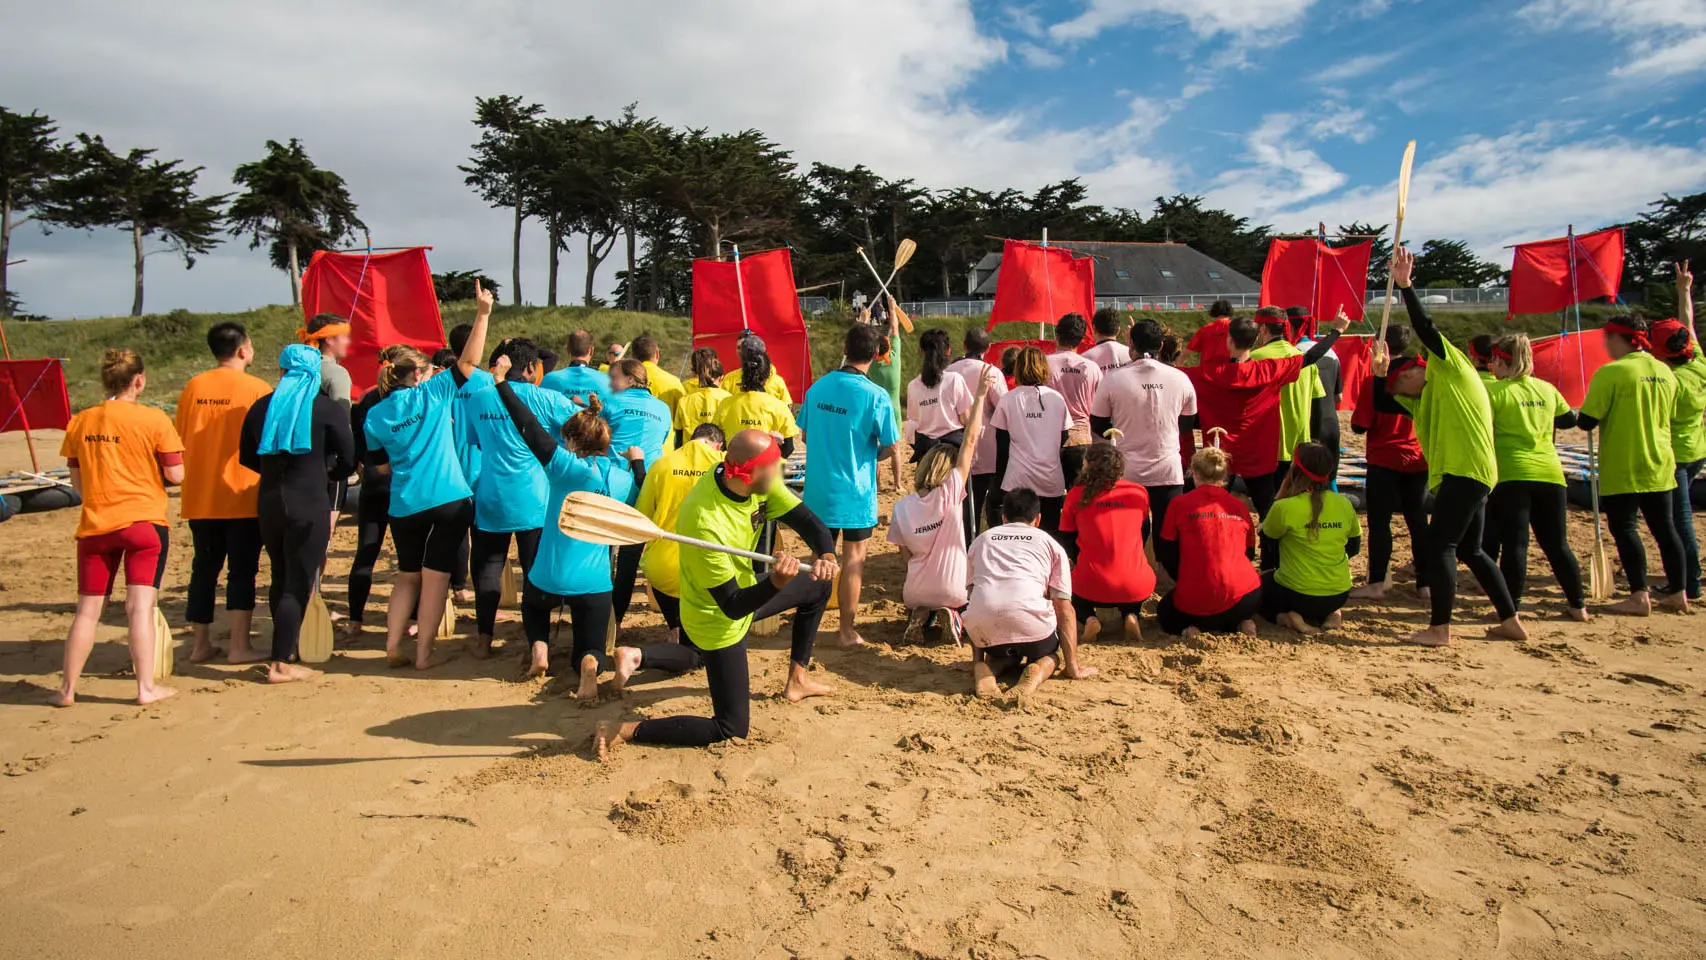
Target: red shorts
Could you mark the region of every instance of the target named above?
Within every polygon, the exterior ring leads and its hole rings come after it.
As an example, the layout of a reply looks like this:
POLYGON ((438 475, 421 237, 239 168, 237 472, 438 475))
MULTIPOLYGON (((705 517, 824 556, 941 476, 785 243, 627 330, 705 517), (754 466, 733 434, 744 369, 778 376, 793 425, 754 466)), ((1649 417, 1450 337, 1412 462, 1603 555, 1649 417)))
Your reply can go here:
POLYGON ((162 581, 168 555, 169 531, 167 527, 145 522, 140 522, 115 532, 79 539, 77 545, 78 593, 84 596, 108 596, 111 591, 122 562, 127 586, 146 586, 158 588, 162 581))

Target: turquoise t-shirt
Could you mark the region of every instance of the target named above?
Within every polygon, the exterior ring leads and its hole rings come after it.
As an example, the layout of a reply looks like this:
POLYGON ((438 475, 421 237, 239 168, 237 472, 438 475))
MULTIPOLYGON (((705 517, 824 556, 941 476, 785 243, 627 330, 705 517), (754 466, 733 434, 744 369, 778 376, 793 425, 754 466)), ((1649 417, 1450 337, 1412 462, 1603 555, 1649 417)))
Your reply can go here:
MULTIPOLYGON (((482 469, 474 484, 476 528, 490 532, 512 532, 536 529, 543 525, 549 488, 546 474, 510 418, 495 387, 489 387, 470 396, 466 405, 466 426, 481 457, 482 469)), ((578 410, 564 395, 523 382, 512 382, 511 387, 551 436, 559 437, 564 423, 578 410)))
POLYGON ((389 461, 392 479, 388 514, 394 518, 407 517, 472 495, 456 453, 452 422, 453 398, 458 390, 452 372, 439 373, 417 386, 396 389, 372 407, 365 420, 364 431, 370 449, 382 450, 389 461))
POLYGON ((601 414, 611 426, 610 450, 614 456, 622 456, 629 447, 637 446, 643 451, 645 465, 649 468, 662 454, 666 441, 671 438, 673 430, 673 415, 670 406, 652 395, 646 388, 634 386, 609 396, 601 414))
POLYGON ((528 581, 544 592, 561 596, 574 596, 607 592, 612 589, 611 547, 573 539, 562 533, 556 524, 565 500, 571 492, 593 492, 631 505, 637 493, 632 470, 626 461, 610 457, 578 457, 559 447, 545 468, 549 484, 549 496, 541 540, 535 561, 528 573, 528 581))
POLYGON ((494 386, 495 380, 489 372, 476 369, 465 383, 455 392, 452 404, 453 434, 458 460, 462 467, 464 477, 471 488, 477 488, 481 467, 481 451, 472 441, 472 433, 465 427, 469 420, 467 409, 468 399, 474 394, 494 386))
POLYGON ((612 394, 608 374, 585 364, 571 364, 554 370, 543 378, 541 386, 546 389, 555 391, 567 397, 579 396, 584 400, 590 395, 597 395, 602 403, 608 403, 612 394))
POLYGON ((807 446, 804 503, 832 530, 872 529, 877 523, 877 463, 879 451, 896 443, 899 437, 894 408, 886 391, 866 377, 856 372, 838 371, 822 377, 808 389, 798 418, 807 446))

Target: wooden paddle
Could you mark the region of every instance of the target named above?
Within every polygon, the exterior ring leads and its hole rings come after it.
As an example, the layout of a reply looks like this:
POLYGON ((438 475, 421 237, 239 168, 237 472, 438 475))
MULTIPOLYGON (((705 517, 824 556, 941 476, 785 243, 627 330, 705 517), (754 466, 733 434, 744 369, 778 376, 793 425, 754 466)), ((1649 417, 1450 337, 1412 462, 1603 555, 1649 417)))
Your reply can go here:
MULTIPOLYGON (((912 258, 917 246, 911 239, 904 239, 897 248, 895 268, 886 283, 867 256, 862 245, 855 250, 879 284, 882 294, 889 299, 893 299, 888 287, 901 267, 912 258)), ((898 301, 896 305, 897 317, 904 331, 911 333, 914 329, 909 316, 898 309, 898 301)))
POLYGON ((565 535, 576 540, 610 546, 626 546, 664 539, 685 545, 724 553, 767 564, 776 562, 776 557, 689 537, 663 530, 634 508, 613 499, 589 492, 573 492, 566 497, 558 519, 558 528, 565 535))
POLYGON ((334 631, 329 611, 317 587, 310 597, 303 611, 303 620, 299 637, 298 657, 303 663, 318 664, 328 662, 334 651, 334 631))
POLYGON ((502 606, 513 608, 519 606, 520 586, 516 568, 510 558, 506 556, 500 583, 500 602, 502 606))
POLYGON ((454 639, 456 635, 456 624, 458 616, 453 597, 447 595, 443 615, 437 630, 436 638, 440 640, 454 639))
POLYGON ((154 629, 155 633, 154 644, 155 654, 153 679, 157 682, 165 679, 173 674, 175 649, 170 625, 162 611, 156 606, 154 612, 154 629))
MULTIPOLYGON (((1402 161, 1398 185, 1398 197, 1394 231, 1393 248, 1394 252, 1401 246, 1403 225, 1407 212, 1407 204, 1416 147, 1416 141, 1410 141, 1407 146, 1402 161)), ((1389 269, 1379 335, 1376 342, 1384 343, 1390 319, 1391 307, 1395 284, 1389 269)))
POLYGON ((1589 466, 1588 471, 1594 526, 1595 543, 1590 563, 1589 589, 1591 598, 1598 603, 1610 600, 1614 583, 1614 575, 1609 556, 1605 549, 1600 507, 1599 470, 1595 440, 1595 431, 1588 431, 1589 466))

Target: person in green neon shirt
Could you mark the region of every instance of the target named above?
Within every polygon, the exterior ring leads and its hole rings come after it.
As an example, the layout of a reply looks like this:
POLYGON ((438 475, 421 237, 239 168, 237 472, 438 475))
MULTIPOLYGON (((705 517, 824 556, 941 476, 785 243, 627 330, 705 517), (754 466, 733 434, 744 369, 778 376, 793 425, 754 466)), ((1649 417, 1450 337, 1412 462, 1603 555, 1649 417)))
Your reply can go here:
POLYGON ((1464 353, 1445 340, 1421 304, 1412 286, 1415 255, 1402 247, 1394 252, 1391 269, 1394 283, 1401 289, 1411 324, 1427 356, 1427 365, 1409 365, 1387 382, 1389 359, 1383 343, 1375 343, 1372 365, 1377 410, 1411 416, 1429 468, 1429 486, 1435 495, 1434 509, 1417 563, 1430 589, 1431 625, 1412 636, 1411 641, 1426 646, 1448 646, 1457 584, 1456 560, 1468 566, 1496 609, 1500 624, 1488 630, 1489 636, 1526 642, 1527 634, 1499 567, 1482 548, 1486 500, 1497 479, 1492 414, 1485 383, 1464 353))
POLYGON ((1659 607, 1683 613, 1689 609, 1684 580, 1684 547, 1672 512, 1671 493, 1677 486, 1676 458, 1672 447, 1672 423, 1678 409, 1676 378, 1664 362, 1653 356, 1648 321, 1635 316, 1617 316, 1603 326, 1606 351, 1613 360, 1594 373, 1577 421, 1582 430, 1599 430, 1598 464, 1600 500, 1629 585, 1629 597, 1607 608, 1608 612, 1644 617, 1651 614, 1656 598, 1659 607), (1649 591, 1646 552, 1639 535, 1638 517, 1643 517, 1660 552, 1667 583, 1657 591, 1649 591))
POLYGON ((1706 363, 1694 333, 1691 272, 1687 261, 1675 264, 1679 317, 1654 324, 1651 337, 1656 355, 1670 366, 1678 384, 1677 411, 1672 424, 1672 448, 1677 464, 1677 488, 1672 493, 1672 506, 1675 522, 1682 539, 1685 557, 1685 591, 1690 601, 1701 597, 1701 572, 1698 543, 1694 527, 1691 488, 1706 462, 1706 430, 1702 427, 1706 412, 1706 363))
POLYGON ((1566 598, 1568 615, 1579 622, 1588 620, 1580 565, 1567 540, 1568 506, 1564 472, 1553 439, 1555 430, 1574 429, 1577 417, 1555 385, 1533 376, 1533 350, 1525 334, 1502 337, 1492 344, 1490 367, 1496 378, 1486 384, 1493 415, 1498 481, 1488 500, 1489 524, 1500 546, 1499 565, 1514 601, 1520 603, 1525 593, 1530 532, 1542 549, 1566 598))
POLYGON ((1361 550, 1362 529, 1355 507, 1348 498, 1330 489, 1337 452, 1324 444, 1311 441, 1299 445, 1277 498, 1261 525, 1262 539, 1276 543, 1278 568, 1263 574, 1262 611, 1264 618, 1305 636, 1340 627, 1343 619, 1340 610, 1348 598, 1352 583, 1349 559, 1361 550))

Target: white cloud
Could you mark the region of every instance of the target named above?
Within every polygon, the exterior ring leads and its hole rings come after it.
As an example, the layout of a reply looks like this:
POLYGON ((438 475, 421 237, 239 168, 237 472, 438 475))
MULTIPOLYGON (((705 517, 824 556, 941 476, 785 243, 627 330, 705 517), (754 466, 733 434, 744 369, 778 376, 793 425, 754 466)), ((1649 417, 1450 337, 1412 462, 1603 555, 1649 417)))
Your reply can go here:
POLYGON ((1340 83, 1369 74, 1387 65, 1397 58, 1401 52, 1396 50, 1391 52, 1359 55, 1314 72, 1313 77, 1321 83, 1340 83))
POLYGON ((1613 76, 1652 80, 1689 74, 1706 69, 1706 0, 1533 0, 1518 11, 1520 16, 1542 30, 1577 30, 1608 31, 1628 42, 1627 58, 1611 71, 1613 76))
POLYGON ((1105 30, 1148 19, 1183 21, 1199 36, 1208 37, 1223 33, 1248 34, 1287 28, 1300 21, 1316 0, 1088 0, 1087 8, 1075 18, 1054 25, 1049 31, 1058 40, 1084 40, 1095 36, 1105 30))
POLYGON ((1348 178, 1306 146, 1303 134, 1314 121, 1292 114, 1271 114, 1246 139, 1247 158, 1253 164, 1229 171, 1217 178, 1207 192, 1214 205, 1265 221, 1283 210, 1336 191, 1344 186, 1348 178))
POLYGON ((1065 62, 1065 58, 1060 54, 1040 45, 1031 43, 1021 43, 1016 45, 1015 50, 1028 66, 1040 69, 1052 69, 1062 66, 1065 62))
POLYGON ((1309 132, 1315 139, 1343 138, 1359 144, 1367 142, 1373 135, 1375 129, 1367 122, 1365 110, 1339 106, 1321 116, 1310 125, 1309 132))

